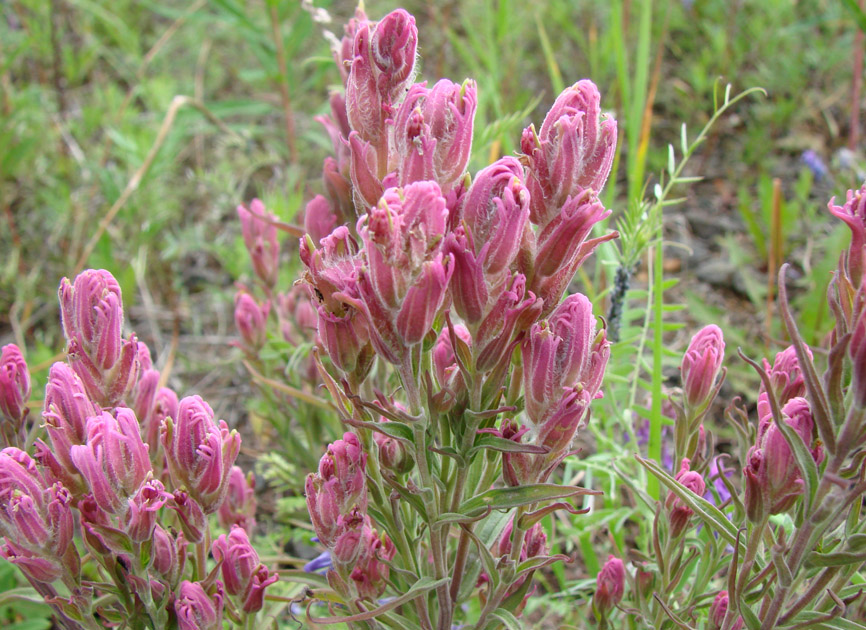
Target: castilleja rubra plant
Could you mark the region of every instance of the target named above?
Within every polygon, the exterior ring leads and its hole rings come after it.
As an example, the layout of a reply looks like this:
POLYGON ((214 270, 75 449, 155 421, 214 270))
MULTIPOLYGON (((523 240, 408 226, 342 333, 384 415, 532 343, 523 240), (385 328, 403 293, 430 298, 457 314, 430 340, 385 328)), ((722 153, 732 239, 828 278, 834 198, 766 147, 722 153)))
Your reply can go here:
POLYGON ((140 628, 221 628, 223 617, 248 626, 263 607, 265 590, 278 576, 261 562, 243 527, 253 528, 255 505, 248 479, 234 464, 240 448, 240 435, 215 418, 212 410, 198 395, 180 399, 170 388, 159 388, 160 374, 153 366, 148 348, 133 335, 122 338, 123 314, 120 286, 106 270, 88 270, 59 287, 63 327, 68 343, 67 360, 51 366, 40 418, 46 432, 31 446, 23 439, 30 386, 28 368, 16 346, 4 346, 0 368, 0 396, 5 447, 0 453, 0 555, 19 568, 31 585, 54 609, 58 625, 70 629, 121 625, 140 628), (219 511, 220 526, 231 531, 214 540, 207 515, 219 511))
MULTIPOLYGON (((346 90, 330 94, 330 115, 317 118, 331 138, 334 154, 323 161, 322 190, 305 207, 300 243, 301 277, 288 293, 278 293, 269 264, 277 222, 257 200, 239 210, 256 280, 236 298, 236 321, 251 373, 261 387, 262 345, 279 338, 298 348, 312 343, 316 370, 296 385, 299 413, 312 401, 316 379, 323 382, 340 423, 303 487, 311 524, 323 552, 298 579, 319 588, 307 601, 306 615, 313 623, 438 629, 519 627, 539 570, 568 559, 541 525, 545 516, 583 518, 575 498, 598 491, 558 483, 557 467, 574 454, 574 443, 601 404, 612 345, 589 297, 569 290, 576 273, 599 245, 618 236, 601 223, 612 214, 599 199, 616 153, 617 128, 592 80, 581 80, 559 94, 540 126, 524 129, 517 154, 502 157, 474 173, 467 172, 479 94, 473 80, 413 83, 418 42, 414 18, 401 9, 373 22, 359 9, 333 52, 346 90), (322 617, 323 601, 340 603, 322 617)), ((634 493, 647 522, 634 545, 611 554, 585 599, 585 617, 604 627, 667 627, 764 628, 831 622, 857 595, 844 587, 862 557, 857 450, 864 440, 866 325, 863 267, 866 228, 862 190, 830 210, 850 227, 854 236, 831 286, 830 306, 837 319, 825 377, 818 376, 815 356, 799 337, 781 283, 779 303, 793 345, 762 365, 750 361, 761 377, 756 419, 733 404, 727 414, 740 435, 741 464, 716 455, 709 423, 727 372, 725 335, 716 324, 695 333, 679 365, 682 389, 664 402, 673 423, 665 463, 636 458, 667 487, 655 501, 616 465, 613 471, 634 493)))

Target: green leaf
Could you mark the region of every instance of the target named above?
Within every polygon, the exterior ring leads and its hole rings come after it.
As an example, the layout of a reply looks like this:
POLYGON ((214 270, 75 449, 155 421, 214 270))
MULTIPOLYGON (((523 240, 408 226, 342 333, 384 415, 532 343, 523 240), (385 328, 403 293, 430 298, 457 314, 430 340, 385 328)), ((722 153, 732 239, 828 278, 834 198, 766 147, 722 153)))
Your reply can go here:
POLYGON ((470 457, 480 450, 487 449, 501 452, 518 453, 547 454, 550 450, 544 447, 527 444, 521 444, 505 438, 489 434, 484 434, 476 439, 475 446, 469 450, 468 456, 470 457))
POLYGON ((567 486, 562 486, 554 484, 531 484, 525 486, 491 489, 464 502, 459 509, 459 513, 470 517, 480 515, 489 509, 510 509, 520 506, 562 498, 590 494, 598 494, 598 492, 579 487, 567 486))
POLYGON ((357 621, 364 621, 372 619, 388 611, 398 607, 436 588, 449 582, 451 578, 443 578, 435 581, 430 577, 425 576, 419 580, 403 595, 389 601, 385 604, 375 609, 358 614, 349 616, 340 616, 320 618, 313 618, 308 615, 308 619, 314 623, 325 625, 330 625, 340 623, 349 623, 357 621))
POLYGON ((491 613, 491 617, 492 617, 500 621, 508 630, 523 630, 524 626, 512 613, 502 608, 498 608, 491 613))

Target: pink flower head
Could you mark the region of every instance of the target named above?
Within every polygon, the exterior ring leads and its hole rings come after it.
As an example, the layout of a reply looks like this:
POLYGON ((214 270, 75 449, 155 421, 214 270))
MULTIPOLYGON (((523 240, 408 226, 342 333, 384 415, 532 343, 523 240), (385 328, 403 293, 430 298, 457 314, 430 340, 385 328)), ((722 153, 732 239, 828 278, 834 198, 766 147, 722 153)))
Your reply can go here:
POLYGON ((127 408, 117 408, 116 417, 106 411, 87 420, 87 442, 83 445, 72 445, 70 453, 71 459, 87 483, 94 498, 101 509, 111 514, 125 514, 128 508, 127 499, 136 494, 152 470, 147 447, 142 440, 138 423, 132 410, 127 408))
POLYGON ((234 524, 242 527, 248 534, 252 534, 256 523, 255 516, 257 505, 255 490, 255 481, 252 471, 246 476, 241 468, 235 465, 231 469, 229 476, 228 487, 226 497, 218 511, 218 517, 221 528, 230 529, 234 524))
POLYGON ((593 596, 593 608, 599 616, 606 617, 610 611, 620 603, 624 595, 625 569, 622 560, 610 554, 608 559, 597 576, 596 590, 593 596))
POLYGON ((533 325, 531 331, 523 343, 525 403, 528 416, 535 425, 541 425, 553 411, 556 404, 562 397, 563 388, 580 384, 592 399, 598 394, 610 351, 604 332, 597 333, 591 304, 587 298, 579 293, 570 296, 557 307, 546 321, 533 325))
POLYGON ((509 360, 513 347, 512 343, 525 333, 541 314, 543 309, 543 301, 530 291, 526 291, 526 280, 522 274, 515 273, 498 288, 499 296, 489 309, 488 313, 479 326, 473 338, 475 362, 475 368, 481 372, 491 371, 503 361, 509 360))
POLYGON ((828 206, 831 213, 846 223, 852 232, 852 238, 847 257, 847 271, 852 283, 855 287, 859 287, 864 276, 864 249, 866 249, 866 184, 859 191, 848 190, 845 203, 842 207, 834 205, 835 197, 830 200, 828 206))
POLYGON ((567 89, 560 95, 547 115, 537 136, 533 127, 525 130, 520 144, 529 166, 528 185, 531 197, 531 220, 542 227, 555 217, 569 196, 575 196, 587 188, 597 193, 601 191, 611 169, 616 143, 617 126, 615 120, 609 117, 600 117, 600 95, 595 84, 588 80, 582 80, 567 89))
POLYGON ((705 408, 709 402, 709 397, 721 368, 724 357, 724 350, 725 346, 722 331, 718 326, 709 325, 700 330, 692 339, 682 361, 681 370, 683 386, 686 402, 691 409, 698 410, 705 408))
POLYGON ((529 217, 529 193, 524 182, 523 168, 515 158, 509 156, 501 158, 478 173, 462 201, 462 219, 472 239, 475 253, 483 262, 484 271, 487 276, 494 277, 510 266, 518 251, 521 239, 529 217))
POLYGON ((397 111, 394 120, 396 152, 401 186, 415 181, 434 180, 446 191, 464 172, 470 155, 474 117, 477 103, 477 89, 474 81, 467 80, 462 86, 443 78, 428 90, 424 84, 416 84, 410 87, 403 102, 397 111))
POLYGON ((414 75, 417 34, 414 18, 401 8, 389 14, 378 23, 359 21, 354 35, 351 68, 346 84, 346 106, 349 123, 365 142, 378 146, 386 134, 385 119, 391 116, 395 106, 414 75))
POLYGON ((199 582, 191 582, 184 580, 180 585, 174 605, 179 630, 221 630, 224 599, 220 583, 216 582, 216 591, 213 595, 209 595, 199 582))
POLYGON ((30 397, 31 389, 30 374, 26 363, 18 347, 12 343, 3 347, 0 356, 0 418, 6 417, 16 424, 23 420, 27 410, 26 404, 30 397))
POLYGON ((121 292, 119 285, 115 279, 108 271, 89 269, 78 275, 72 284, 67 278, 62 279, 59 291, 63 329, 69 344, 75 342, 78 348, 90 358, 97 368, 108 370, 117 362, 121 351, 123 316, 121 292))
MULTIPOLYGON (((457 360, 451 341, 450 328, 444 326, 432 350, 432 358, 434 370, 439 385, 443 388, 447 387, 457 394, 465 391, 465 384, 457 364, 457 360)), ((455 324, 453 328, 455 336, 468 347, 471 348, 472 340, 469 330, 461 324, 455 324)))
MULTIPOLYGON (((694 511, 670 490, 665 504, 668 511, 671 537, 676 539, 684 532, 694 511)), ((690 461, 687 457, 681 460, 681 468, 675 477, 676 481, 697 495, 702 497, 706 491, 706 485, 704 479, 698 472, 690 470, 690 461)))
POLYGON ((599 244, 617 237, 619 233, 613 232, 594 238, 588 238, 594 226, 609 216, 612 212, 605 209, 593 190, 580 190, 567 198, 558 213, 551 218, 540 231, 535 241, 530 230, 525 231, 522 248, 531 252, 532 266, 524 269, 531 278, 530 288, 545 301, 545 314, 552 310, 559 301, 577 270, 594 251, 599 244))
POLYGON ((356 588, 359 598, 374 602, 383 594, 389 575, 389 564, 396 552, 396 548, 386 533, 379 534, 372 527, 368 519, 362 528, 359 543, 360 551, 351 572, 350 577, 356 588))
POLYGON ((253 199, 248 210, 244 205, 237 206, 237 211, 241 224, 243 239, 247 250, 249 254, 256 274, 266 287, 272 288, 276 283, 279 271, 279 244, 277 227, 272 223, 278 220, 276 216, 268 212, 262 202, 258 199, 253 199))
MULTIPOLYGON (((772 367, 766 359, 763 360, 763 365, 770 378, 779 406, 783 405, 792 398, 802 396, 806 394, 805 382, 796 352, 793 345, 776 354, 772 367)), ((765 409, 759 408, 759 417, 763 417, 769 413, 769 406, 765 409)), ((812 359, 812 351, 806 346, 807 355, 812 359)), ((762 382, 761 391, 765 389, 762 382)))
POLYGON ((270 310, 270 300, 260 305, 253 296, 244 291, 239 291, 235 297, 235 307, 234 316, 236 326, 241 336, 243 347, 252 352, 256 352, 263 347, 267 339, 267 321, 270 310))
POLYGON ((271 572, 259 561, 259 557, 242 528, 234 526, 228 535, 223 534, 212 544, 212 552, 216 561, 220 563, 225 590, 231 595, 238 597, 244 605, 245 612, 255 612, 261 609, 263 602, 264 589, 277 580, 277 575, 271 572))
MULTIPOLYGON (((769 411, 769 406, 766 402, 763 406, 768 413, 761 417, 756 443, 749 450, 744 470, 745 482, 745 502, 749 518, 758 523, 765 514, 778 514, 790 509, 804 489, 802 475, 795 457, 769 411)), ((817 464, 823 460, 823 450, 820 445, 813 447, 813 421, 809 404, 804 398, 798 397, 788 401, 782 409, 783 419, 803 441, 817 464)))
POLYGON ((227 489, 229 473, 239 452, 241 440, 237 431, 230 431, 225 421, 215 422, 213 410, 200 396, 191 396, 180 400, 176 421, 167 418, 162 427, 161 438, 172 479, 176 485, 185 487, 201 506, 206 514, 214 513, 224 500, 227 489))
POLYGON ((58 577, 64 557, 70 547, 73 535, 73 519, 70 507, 72 497, 66 489, 58 483, 49 485, 37 468, 35 461, 23 451, 12 447, 0 450, 0 535, 6 536, 7 544, 3 555, 24 569, 25 565, 35 573, 44 572, 43 578, 53 575, 52 579, 39 579, 49 583, 58 577))
POLYGON ((103 406, 109 407, 118 405, 132 390, 138 378, 139 366, 138 344, 133 334, 127 339, 122 339, 123 313, 120 286, 108 271, 90 269, 79 274, 71 284, 65 277, 61 282, 59 294, 64 332, 68 341, 67 353, 72 368, 81 379, 90 397, 103 406))
POLYGON ((320 461, 317 473, 312 473, 307 477, 305 488, 307 505, 314 528, 319 539, 326 547, 333 548, 340 531, 339 517, 348 515, 355 508, 359 508, 362 514, 366 513, 367 503, 365 470, 366 466, 366 456, 356 435, 347 431, 342 439, 332 443, 320 461))

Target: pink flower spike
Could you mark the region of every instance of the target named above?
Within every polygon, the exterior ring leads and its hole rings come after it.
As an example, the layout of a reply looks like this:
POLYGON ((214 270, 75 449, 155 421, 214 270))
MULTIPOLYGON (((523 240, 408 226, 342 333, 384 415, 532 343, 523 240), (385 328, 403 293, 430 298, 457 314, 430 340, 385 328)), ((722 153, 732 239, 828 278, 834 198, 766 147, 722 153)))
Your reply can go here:
POLYGON ((725 345, 721 329, 713 324, 705 327, 693 337, 685 354, 681 366, 681 372, 685 399, 689 408, 696 412, 701 412, 710 403, 709 396, 715 386, 724 358, 725 345))
POLYGON ((624 594, 625 570, 622 560, 610 554, 608 559, 597 576, 596 585, 596 590, 593 596, 593 608, 598 617, 606 618, 610 611, 621 602, 624 594))

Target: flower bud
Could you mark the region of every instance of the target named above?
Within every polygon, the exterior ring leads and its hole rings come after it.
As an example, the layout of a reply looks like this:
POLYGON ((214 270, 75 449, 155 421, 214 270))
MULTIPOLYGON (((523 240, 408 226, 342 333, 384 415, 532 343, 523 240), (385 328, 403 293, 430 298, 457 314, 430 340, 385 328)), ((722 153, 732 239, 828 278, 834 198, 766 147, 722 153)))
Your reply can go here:
POLYGON ((211 550, 215 559, 220 564, 225 589, 230 595, 237 596, 242 601, 246 601, 254 586, 258 588, 257 599, 261 599, 265 587, 278 579, 275 574, 269 574, 268 570, 260 563, 258 555, 250 543, 246 533, 242 528, 234 526, 228 535, 220 535, 214 542, 211 550), (263 568, 265 575, 259 575, 263 568))
POLYGON ((624 594, 625 570, 623 561, 610 554, 607 560, 597 577, 596 590, 593 596, 593 609, 598 619, 606 619, 611 610, 621 602, 624 594))
POLYGON ((162 483, 154 478, 143 483, 136 495, 129 500, 129 506, 126 518, 126 526, 125 531, 133 542, 140 543, 148 541, 152 538, 159 510, 172 496, 165 489, 162 483))
POLYGON ((864 276, 864 249, 866 249, 866 184, 859 191, 848 190, 845 203, 842 207, 834 205, 835 197, 831 199, 828 205, 830 212, 847 224, 852 233, 851 243, 847 253, 847 271, 853 286, 859 287, 864 276))
POLYGON ((349 568, 355 564, 361 551, 361 542, 366 518, 366 514, 356 506, 346 513, 340 515, 337 520, 336 527, 336 536, 333 547, 332 554, 335 565, 342 568, 349 568))
POLYGON ((477 101, 477 89, 474 82, 468 80, 461 86, 443 78, 429 91, 423 83, 410 87, 394 118, 395 141, 400 183, 404 186, 414 181, 434 180, 446 191, 464 173, 471 151, 473 124, 477 101))
POLYGON ((277 228, 273 223, 278 219, 275 215, 267 212, 263 203, 258 199, 253 199, 248 210, 244 205, 237 206, 237 212, 241 223, 243 239, 251 259, 255 273, 267 288, 271 288, 276 284, 279 271, 279 245, 277 228))
POLYGON ((617 128, 616 121, 609 117, 600 118, 600 95, 596 86, 590 80, 582 80, 562 92, 545 118, 537 136, 532 127, 524 131, 521 147, 529 166, 528 186, 530 191, 531 207, 530 220, 543 227, 557 214, 569 196, 578 195, 580 190, 591 189, 597 193, 601 191, 610 171, 615 151, 617 128))
POLYGON ((218 511, 218 518, 221 528, 230 529, 234 524, 242 527, 248 534, 252 534, 255 527, 255 516, 257 504, 255 492, 255 481, 252 471, 245 476, 242 469, 236 465, 231 468, 229 475, 228 487, 226 497, 218 511))
POLYGON ((414 17, 401 8, 388 14, 376 24, 370 40, 371 60, 375 67, 377 88, 390 102, 395 103, 401 98, 404 89, 411 81, 414 74, 417 42, 418 35, 414 17))
MULTIPOLYGON (((694 511, 670 490, 665 504, 668 514, 671 538, 675 540, 684 533, 694 511)), ((702 497, 707 489, 704 479, 698 472, 690 470, 690 460, 683 457, 680 470, 676 475, 675 480, 694 493, 702 497)))
POLYGON ((208 595, 200 583, 195 583, 184 580, 180 585, 174 605, 179 630, 222 630, 223 596, 218 582, 217 590, 212 596, 208 595))
POLYGON ((27 411, 26 405, 30 397, 31 387, 29 371, 26 363, 18 347, 12 343, 3 347, 0 356, 0 419, 5 416, 17 427, 24 418, 27 411))
POLYGON ((151 569, 173 586, 181 574, 185 563, 185 555, 186 543, 182 533, 178 535, 176 540, 158 524, 153 531, 153 542, 151 554, 152 561, 151 569))
MULTIPOLYGON (((793 345, 776 354, 772 367, 765 358, 762 365, 769 376, 779 405, 782 406, 792 398, 804 396, 806 392, 804 376, 800 367, 795 347, 793 345)), ((769 406, 765 409, 759 409, 759 417, 763 417, 769 413, 769 406)), ((811 350, 806 346, 807 355, 812 359, 811 350)), ((760 391, 763 392, 764 387, 762 382, 760 391)))
POLYGON ((525 276, 515 273, 510 280, 506 280, 498 289, 499 297, 489 309, 487 316, 483 319, 473 339, 475 362, 475 369, 482 373, 493 369, 503 361, 509 360, 513 349, 512 342, 520 337, 537 320, 543 309, 543 301, 526 289, 525 276))
POLYGON ((350 577, 355 586, 359 598, 374 602, 381 596, 385 589, 389 575, 389 567, 387 563, 395 556, 396 548, 386 533, 379 535, 368 522, 364 524, 359 543, 360 551, 354 567, 350 573, 350 577))
POLYGON ((164 448, 171 477, 176 485, 185 487, 201 506, 206 514, 214 513, 224 500, 227 488, 229 472, 239 452, 241 439, 237 431, 229 431, 226 421, 214 422, 213 409, 198 396, 190 396, 180 400, 176 422, 167 418, 162 427, 161 442, 164 448))
POLYGON ((696 413, 705 408, 710 402, 710 394, 714 387, 723 362, 725 345, 721 329, 714 325, 709 325, 700 330, 692 339, 682 361, 681 371, 684 394, 688 407, 696 413))
POLYGON ((262 564, 253 576, 250 582, 250 587, 241 609, 246 613, 255 613, 261 610, 264 605, 264 593, 266 588, 272 584, 278 581, 279 577, 277 573, 271 571, 262 564))
POLYGON ((70 454, 72 461, 86 481, 95 500, 100 508, 111 514, 124 514, 128 508, 126 499, 136 494, 152 470, 147 447, 142 441, 138 423, 131 409, 118 407, 115 417, 106 411, 87 420, 87 444, 71 446, 70 454))
MULTIPOLYGON (((729 605, 729 596, 728 591, 724 590, 719 592, 710 607, 709 614, 709 619, 708 630, 722 630, 729 605)), ((731 627, 732 630, 741 630, 744 626, 744 620, 739 616, 737 620, 731 627)))
POLYGON ((149 454, 153 465, 161 471, 164 465, 164 455, 160 441, 160 432, 163 421, 167 418, 177 418, 178 404, 177 394, 171 389, 166 386, 158 390, 155 395, 152 410, 146 420, 142 425, 142 433, 149 450, 149 454))
MULTIPOLYGON (((433 366, 437 381, 442 388, 448 388, 458 396, 465 391, 466 386, 457 363, 457 359, 451 341, 451 336, 449 328, 444 326, 432 350, 433 366)), ((453 328, 456 337, 470 349, 473 341, 469 330, 461 324, 456 324, 453 328)))
MULTIPOLYGON (((378 448, 378 453, 380 465, 384 468, 398 474, 406 474, 414 467, 415 461, 412 453, 403 442, 379 432, 373 432, 373 438, 378 448)), ((378 420, 382 423, 386 423, 390 421, 383 416, 378 420)), ((405 410, 400 403, 394 403, 397 407, 405 410)))
POLYGON ((323 195, 316 195, 313 199, 308 202, 305 208, 304 221, 304 229, 310 236, 314 242, 318 242, 329 235, 337 226, 337 217, 332 208, 332 204, 323 195))
MULTIPOLYGON (((52 442, 55 447, 55 453, 64 463, 68 457, 68 447, 73 444, 84 444, 87 435, 86 424, 88 418, 99 414, 100 410, 88 397, 81 380, 65 362, 55 362, 50 369, 43 407, 43 418, 52 442)), ((72 467, 71 458, 68 465, 72 467)))
POLYGON ((168 507, 176 512, 178 516, 180 526, 186 539, 193 544, 198 544, 204 539, 204 535, 207 528, 207 517, 198 502, 187 493, 181 490, 175 490, 173 497, 168 503, 168 507))
POLYGON ((266 301, 263 305, 259 305, 253 296, 244 291, 239 291, 235 297, 235 307, 234 316, 236 326, 241 336, 244 348, 248 351, 255 353, 263 347, 267 339, 267 321, 270 310, 270 301, 266 301))
MULTIPOLYGON (((337 162, 334 158, 326 157, 323 164, 323 186, 327 197, 335 213, 335 225, 345 223, 356 219, 351 181, 338 168, 337 162)), ((325 236, 332 230, 328 229, 320 238, 325 236)), ((350 164, 347 154, 347 166, 350 164)))
POLYGON ((482 260, 486 276, 495 277, 511 265, 519 249, 521 238, 529 217, 529 192, 525 186, 522 166, 514 157, 503 157, 478 173, 462 201, 462 219, 472 237, 476 255, 482 260))
POLYGON ((75 342, 82 352, 87 355, 98 369, 108 370, 117 362, 121 349, 123 317, 121 291, 118 283, 108 271, 89 269, 78 275, 72 284, 66 277, 61 281, 59 295, 64 333, 70 344, 75 342))

